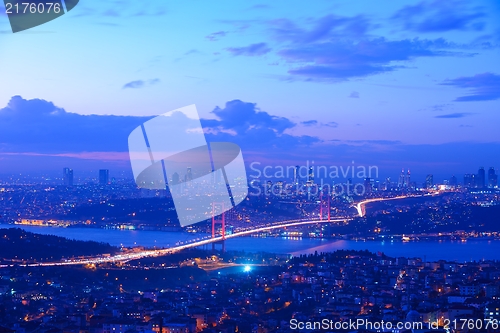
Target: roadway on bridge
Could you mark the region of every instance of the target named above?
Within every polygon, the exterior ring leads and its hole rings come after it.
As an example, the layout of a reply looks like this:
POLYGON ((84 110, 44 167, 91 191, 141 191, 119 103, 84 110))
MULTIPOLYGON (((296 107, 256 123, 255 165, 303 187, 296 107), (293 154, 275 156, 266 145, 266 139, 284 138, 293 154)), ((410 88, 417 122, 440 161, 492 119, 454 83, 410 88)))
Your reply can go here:
MULTIPOLYGON (((212 238, 208 238, 189 242, 165 249, 151 250, 121 254, 105 257, 96 257, 83 259, 69 260, 64 260, 55 262, 37 263, 26 264, 30 267, 45 266, 87 265, 107 263, 126 262, 147 257, 159 257, 186 249, 205 245, 222 241, 228 239, 250 235, 256 233, 282 228, 321 223, 335 223, 342 222, 344 223, 353 219, 353 217, 347 217, 343 218, 335 218, 330 220, 326 219, 322 220, 318 219, 300 220, 295 220, 275 223, 268 225, 259 227, 252 229, 245 229, 229 234, 224 237, 220 236, 212 238)), ((365 205, 372 202, 409 198, 415 196, 397 196, 399 197, 367 199, 354 205, 360 217, 365 216, 365 205)), ((0 265, 0 268, 5 268, 13 265, 0 265)))

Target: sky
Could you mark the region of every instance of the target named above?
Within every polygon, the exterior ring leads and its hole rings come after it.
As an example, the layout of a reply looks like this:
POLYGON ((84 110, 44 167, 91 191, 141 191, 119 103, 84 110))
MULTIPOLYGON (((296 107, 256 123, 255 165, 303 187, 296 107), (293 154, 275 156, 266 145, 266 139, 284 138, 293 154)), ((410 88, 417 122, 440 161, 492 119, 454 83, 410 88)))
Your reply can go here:
POLYGON ((81 0, 73 10, 53 21, 19 33, 12 33, 4 8, 0 6, 0 174, 60 171, 62 167, 71 167, 76 171, 109 168, 111 173, 130 170, 127 145, 128 133, 153 116, 196 103, 208 141, 232 141, 240 145, 247 164, 258 161, 265 165, 303 165, 310 160, 322 165, 362 165, 379 167, 380 178, 397 176, 402 168, 410 168, 417 180, 432 172, 437 180, 476 171, 479 167, 500 167, 500 140, 498 132, 500 97, 500 2, 494 0, 466 1, 399 1, 379 3, 372 1, 239 1, 140 2, 124 0, 110 1, 81 0))

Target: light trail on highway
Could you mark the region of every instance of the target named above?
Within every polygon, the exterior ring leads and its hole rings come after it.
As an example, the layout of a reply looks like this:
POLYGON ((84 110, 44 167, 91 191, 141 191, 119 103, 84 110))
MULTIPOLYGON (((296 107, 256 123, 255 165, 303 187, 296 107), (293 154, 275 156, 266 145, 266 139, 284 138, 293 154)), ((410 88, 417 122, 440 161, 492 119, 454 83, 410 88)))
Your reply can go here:
MULTIPOLYGON (((37 263, 23 264, 19 264, 20 266, 35 267, 60 266, 77 265, 87 265, 107 263, 126 262, 148 257, 157 257, 170 254, 190 248, 192 248, 218 242, 229 239, 266 231, 282 228, 298 226, 311 224, 345 222, 353 219, 351 218, 336 218, 338 219, 324 220, 298 220, 281 222, 252 229, 243 230, 230 234, 225 235, 225 237, 219 236, 192 242, 172 247, 166 249, 148 250, 133 253, 119 254, 108 257, 100 257, 72 260, 64 260, 56 262, 37 263)), ((6 268, 14 265, 0 265, 0 268, 6 268)))
MULTIPOLYGON (((146 250, 137 252, 121 254, 105 257, 98 257, 82 259, 68 259, 55 262, 20 264, 17 264, 21 266, 34 267, 79 265, 87 265, 109 263, 126 262, 148 257, 157 257, 170 254, 187 249, 219 242, 228 239, 250 235, 256 233, 282 228, 321 223, 334 223, 351 221, 355 217, 344 217, 329 220, 325 219, 292 220, 270 224, 252 229, 244 229, 224 236, 219 236, 190 242, 165 249, 146 250)), ((387 201, 415 197, 420 197, 434 194, 427 194, 420 196, 402 196, 387 198, 381 198, 367 199, 354 205, 360 217, 365 216, 365 205, 372 202, 387 201)), ((9 265, 0 265, 0 268, 5 268, 13 266, 14 264, 9 265)))

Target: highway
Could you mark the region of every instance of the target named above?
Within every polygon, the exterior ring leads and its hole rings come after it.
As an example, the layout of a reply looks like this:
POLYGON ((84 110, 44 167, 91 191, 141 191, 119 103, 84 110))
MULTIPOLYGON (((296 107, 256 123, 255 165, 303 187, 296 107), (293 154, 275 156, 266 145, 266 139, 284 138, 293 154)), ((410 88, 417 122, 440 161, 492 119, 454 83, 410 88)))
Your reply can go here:
MULTIPOLYGON (((209 236, 191 241, 177 243, 177 245, 166 249, 147 250, 109 256, 92 257, 81 259, 67 259, 55 262, 33 263, 20 265, 29 267, 48 266, 87 265, 94 264, 126 262, 147 257, 159 257, 186 249, 197 247, 217 242, 228 239, 250 235, 256 233, 282 228, 321 223, 337 223, 342 222, 344 223, 353 219, 353 217, 347 217, 343 218, 334 218, 329 221, 326 219, 321 220, 319 219, 293 220, 269 224, 255 228, 242 229, 230 234, 224 236, 226 237, 219 236, 212 238, 209 236)), ((414 196, 397 196, 399 197, 366 199, 354 205, 360 217, 364 216, 366 212, 365 205, 372 202, 409 198, 414 196)), ((5 268, 13 265, 0 265, 0 268, 5 268)))
MULTIPOLYGON (((213 243, 222 241, 224 237, 220 236, 212 238, 208 236, 204 239, 186 242, 180 244, 166 249, 148 250, 137 252, 116 255, 105 257, 97 257, 81 259, 70 259, 54 262, 20 264, 21 266, 36 267, 57 266, 80 265, 84 265, 108 263, 124 262, 149 257, 158 257, 180 251, 185 249, 197 247, 213 243)), ((275 223, 251 229, 244 229, 225 236, 225 239, 229 239, 266 231, 282 228, 304 225, 322 223, 328 223, 345 222, 353 219, 351 218, 336 218, 329 221, 327 219, 323 220, 316 219, 310 220, 295 220, 275 223)), ((13 265, 0 265, 0 268, 5 268, 13 265)))
POLYGON ((359 218, 360 217, 364 217, 366 214, 366 204, 374 202, 386 201, 403 199, 412 198, 416 198, 428 196, 432 196, 441 194, 442 193, 438 191, 434 191, 434 192, 427 193, 420 195, 404 195, 395 197, 385 198, 379 198, 367 199, 360 202, 354 205, 358 213, 359 218))

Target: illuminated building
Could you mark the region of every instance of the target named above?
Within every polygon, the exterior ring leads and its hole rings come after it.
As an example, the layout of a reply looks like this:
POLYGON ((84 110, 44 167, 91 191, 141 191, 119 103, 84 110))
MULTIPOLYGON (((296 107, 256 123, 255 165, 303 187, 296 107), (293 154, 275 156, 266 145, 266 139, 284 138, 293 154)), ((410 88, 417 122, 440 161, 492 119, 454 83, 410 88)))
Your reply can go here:
POLYGON ((470 174, 465 174, 464 177, 464 187, 466 187, 470 188, 475 187, 475 179, 474 175, 470 174))
POLYGON ((458 184, 457 178, 454 174, 450 179, 449 181, 449 185, 453 187, 456 187, 458 184))
POLYGON ((314 184, 314 172, 313 167, 311 167, 309 168, 308 177, 308 181, 312 184, 314 184))
POLYGON ((403 168, 399 177, 398 184, 398 188, 400 188, 404 187, 405 181, 404 169, 403 168))
POLYGON ((73 186, 73 170, 69 168, 64 168, 63 171, 63 184, 67 186, 73 186))
POLYGON ((492 188, 496 187, 498 182, 498 178, 495 171, 494 167, 490 167, 488 171, 488 187, 492 188))
POLYGON ((294 184, 297 185, 299 182, 299 171, 300 167, 299 166, 295 166, 294 170, 293 179, 294 184))
POLYGON ((99 170, 99 184, 101 185, 105 185, 109 183, 109 170, 107 169, 103 169, 99 170))
POLYGON ((478 173, 476 181, 476 187, 479 188, 484 188, 485 186, 485 171, 484 167, 481 167, 478 172, 478 173))
POLYGON ((434 185, 433 180, 433 176, 432 174, 428 174, 426 177, 426 180, 425 185, 427 189, 432 188, 434 185))

